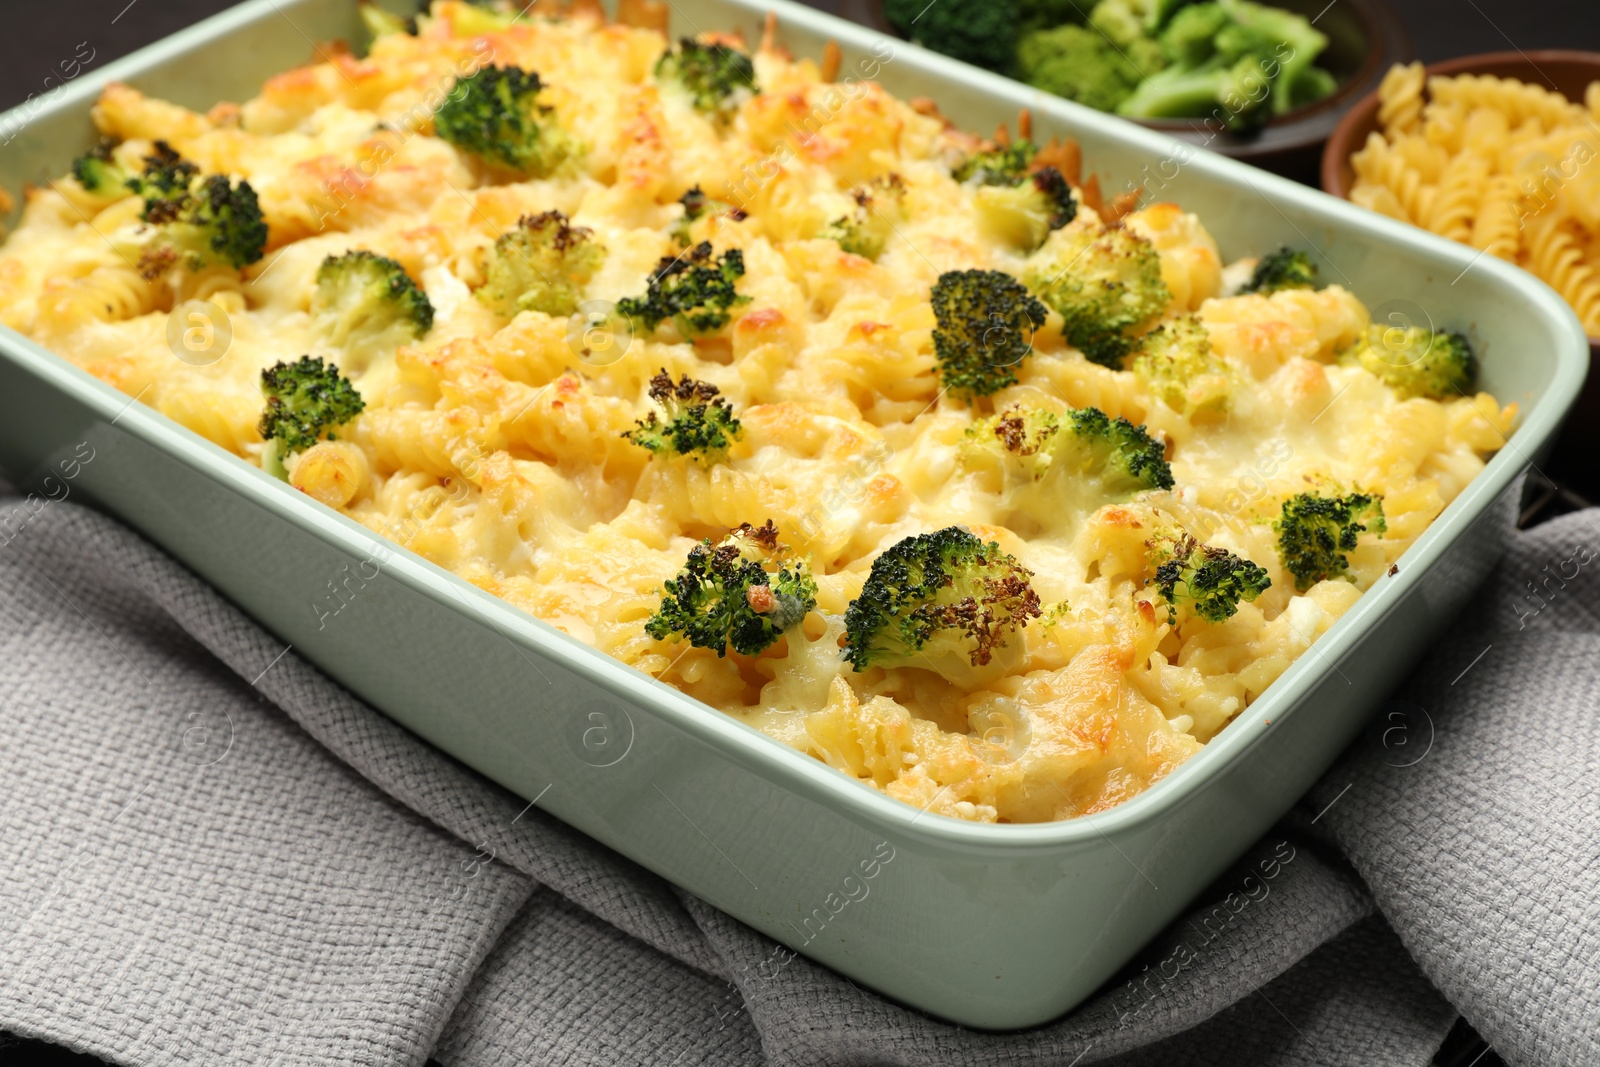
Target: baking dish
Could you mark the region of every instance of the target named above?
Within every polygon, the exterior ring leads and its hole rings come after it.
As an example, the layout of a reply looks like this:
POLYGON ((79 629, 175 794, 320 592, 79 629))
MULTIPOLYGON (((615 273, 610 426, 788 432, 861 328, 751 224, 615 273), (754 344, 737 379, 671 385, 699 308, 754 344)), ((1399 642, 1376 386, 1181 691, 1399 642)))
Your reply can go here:
MULTIPOLYGON (((986 130, 1031 106, 1037 135, 1072 134, 1101 176, 1125 176, 1200 213, 1230 258, 1287 243, 1315 248, 1324 275, 1349 285, 1386 322, 1392 313, 1470 332, 1484 360, 1484 387, 1524 406, 1516 435, 1398 565, 1256 703, 1164 782, 1113 810, 1068 822, 1025 826, 968 825, 911 809, 583 645, 317 504, 9 331, 0 334, 0 469, 28 486, 87 441, 96 459, 81 467, 72 488, 161 543, 304 656, 407 728, 576 827, 795 949, 903 1002, 966 1025, 1002 1030, 1043 1022, 1090 995, 1294 802, 1340 751, 1430 638, 1449 622, 1502 549, 1519 473, 1539 457, 1581 384, 1587 348, 1576 318, 1544 284, 1508 266, 1265 174, 795 5, 735 0, 684 0, 673 7, 674 32, 738 28, 755 40, 768 5, 778 10, 781 41, 797 54, 818 56, 829 37, 843 45, 843 76, 867 69, 900 96, 930 95, 962 126, 986 130), (327 620, 330 592, 340 600, 337 620, 327 620)), ((57 175, 94 139, 86 114, 100 87, 112 77, 196 108, 251 94, 266 76, 307 59, 315 41, 361 36, 354 2, 254 0, 69 85, 34 114, 0 118, 15 134, 0 160, 0 183, 11 189, 57 175)))

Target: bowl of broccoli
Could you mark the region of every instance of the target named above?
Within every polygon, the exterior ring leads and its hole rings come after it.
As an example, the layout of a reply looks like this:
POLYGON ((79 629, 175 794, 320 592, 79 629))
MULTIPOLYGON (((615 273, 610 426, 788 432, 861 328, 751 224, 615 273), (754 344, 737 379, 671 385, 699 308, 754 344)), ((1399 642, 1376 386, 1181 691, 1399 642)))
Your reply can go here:
POLYGON ((1412 56, 1410 41, 1396 15, 1380 0, 1149 0, 936 0, 880 0, 876 13, 880 28, 935 51, 1011 77, 1064 98, 1174 134, 1183 139, 1303 180, 1314 180, 1320 147, 1346 109, 1376 85, 1389 63, 1412 56))

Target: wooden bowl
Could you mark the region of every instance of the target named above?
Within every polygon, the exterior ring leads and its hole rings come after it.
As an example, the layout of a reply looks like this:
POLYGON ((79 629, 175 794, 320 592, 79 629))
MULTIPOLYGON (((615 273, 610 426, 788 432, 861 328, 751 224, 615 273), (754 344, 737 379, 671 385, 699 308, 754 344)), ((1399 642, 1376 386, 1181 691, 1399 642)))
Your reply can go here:
MULTIPOLYGON (((1409 35, 1397 14, 1384 0, 1268 0, 1271 4, 1312 19, 1330 41, 1317 63, 1335 76, 1340 87, 1327 98, 1273 119, 1259 132, 1243 135, 1220 129, 1208 119, 1130 120, 1195 145, 1204 147, 1310 184, 1314 183, 1323 143, 1339 123, 1344 112, 1364 95, 1374 91, 1384 72, 1396 62, 1409 62, 1415 55, 1409 35)), ((850 0, 840 12, 890 35, 896 34, 883 15, 883 0, 850 0)))
MULTIPOLYGON (((1551 88, 1580 103, 1588 84, 1600 79, 1600 53, 1570 50, 1537 50, 1525 53, 1513 51, 1463 57, 1428 65, 1427 75, 1492 74, 1551 88)), ((1587 460, 1600 449, 1600 377, 1594 370, 1600 359, 1600 338, 1590 337, 1591 372, 1544 471, 1592 499, 1600 499, 1600 473, 1587 460)), ((1324 190, 1347 200, 1355 179, 1349 157, 1363 146, 1371 133, 1378 131, 1379 99, 1375 90, 1351 106, 1327 142, 1321 163, 1321 183, 1324 190)))

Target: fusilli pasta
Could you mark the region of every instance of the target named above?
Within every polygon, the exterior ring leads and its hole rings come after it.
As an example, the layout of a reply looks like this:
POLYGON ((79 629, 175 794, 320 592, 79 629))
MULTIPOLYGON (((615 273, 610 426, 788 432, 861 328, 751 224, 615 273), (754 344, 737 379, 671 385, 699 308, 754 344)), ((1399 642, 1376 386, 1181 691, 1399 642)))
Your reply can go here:
POLYGON ((1590 336, 1600 336, 1600 283, 1596 279, 1596 246, 1600 244, 1600 174, 1594 160, 1600 155, 1600 81, 1589 85, 1580 104, 1540 86, 1487 75, 1425 76, 1421 63, 1393 67, 1380 83, 1378 119, 1381 127, 1350 160, 1356 176, 1349 198, 1362 206, 1423 227, 1525 267, 1545 280, 1571 303, 1590 336))

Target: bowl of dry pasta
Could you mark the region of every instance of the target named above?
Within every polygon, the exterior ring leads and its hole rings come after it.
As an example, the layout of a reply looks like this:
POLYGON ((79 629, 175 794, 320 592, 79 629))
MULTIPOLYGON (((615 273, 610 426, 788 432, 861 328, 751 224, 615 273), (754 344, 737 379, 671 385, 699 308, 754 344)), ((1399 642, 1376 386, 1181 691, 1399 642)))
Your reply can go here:
MULTIPOLYGON (((1515 263, 1544 280, 1572 306, 1590 336, 1592 354, 1600 357, 1600 52, 1545 50, 1467 56, 1423 67, 1420 63, 1392 66, 1377 90, 1351 108, 1326 144, 1322 162, 1322 187, 1332 194, 1515 263)), ((1584 447, 1580 455, 1600 445, 1600 383, 1592 373, 1563 438, 1584 447)), ((1578 470, 1559 472, 1584 489, 1600 490, 1593 473, 1578 470)))

